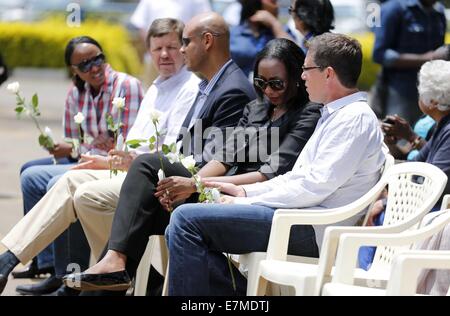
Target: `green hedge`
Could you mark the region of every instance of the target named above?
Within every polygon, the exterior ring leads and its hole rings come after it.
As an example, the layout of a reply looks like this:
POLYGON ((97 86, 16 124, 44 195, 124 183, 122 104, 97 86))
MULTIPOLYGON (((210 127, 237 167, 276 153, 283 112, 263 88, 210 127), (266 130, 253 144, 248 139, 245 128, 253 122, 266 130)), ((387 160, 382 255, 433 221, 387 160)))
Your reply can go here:
MULTIPOLYGON (((375 38, 373 33, 363 33, 365 34, 351 35, 360 41, 362 47, 363 53, 363 64, 362 71, 359 82, 359 88, 366 91, 370 89, 375 80, 376 76, 380 69, 380 65, 374 63, 372 59, 372 54, 374 42, 375 38)), ((450 43, 450 33, 447 33, 445 43, 450 43)))
POLYGON ((92 37, 98 41, 102 46, 108 61, 114 69, 136 75, 140 74, 141 70, 141 66, 137 52, 131 43, 130 38, 126 30, 120 25, 109 24, 101 21, 89 21, 82 23, 82 27, 70 27, 61 19, 52 18, 44 21, 33 23, 0 23, 0 50, 5 59, 7 64, 12 68, 17 67, 38 67, 61 68, 65 67, 64 58, 64 50, 69 40, 74 37, 82 35, 87 35, 92 37))

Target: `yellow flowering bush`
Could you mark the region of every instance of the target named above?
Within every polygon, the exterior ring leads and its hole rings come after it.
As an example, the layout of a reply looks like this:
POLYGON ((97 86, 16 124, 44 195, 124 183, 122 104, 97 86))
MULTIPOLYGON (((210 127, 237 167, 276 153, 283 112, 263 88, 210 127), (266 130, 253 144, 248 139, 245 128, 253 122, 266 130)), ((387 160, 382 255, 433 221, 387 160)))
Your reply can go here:
POLYGON ((82 23, 80 27, 69 27, 64 19, 58 18, 50 18, 43 21, 32 23, 0 23, 0 45, 2 52, 7 64, 11 67, 38 67, 61 68, 65 67, 64 60, 64 54, 65 46, 71 38, 82 35, 87 35, 92 37, 98 41, 102 46, 107 57, 107 62, 111 64, 114 69, 135 75, 140 74, 141 66, 138 54, 131 42, 129 35, 125 28, 117 24, 112 24, 102 21, 87 21, 82 23))

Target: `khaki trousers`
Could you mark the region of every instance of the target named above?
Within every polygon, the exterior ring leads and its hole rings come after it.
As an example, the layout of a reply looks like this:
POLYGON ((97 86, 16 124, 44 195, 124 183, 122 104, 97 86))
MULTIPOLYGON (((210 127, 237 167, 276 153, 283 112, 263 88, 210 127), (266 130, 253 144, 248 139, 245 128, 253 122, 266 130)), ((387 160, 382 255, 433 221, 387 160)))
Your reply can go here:
POLYGON ((109 238, 114 214, 117 204, 121 187, 126 175, 123 171, 111 179, 109 170, 73 170, 64 174, 51 189, 35 206, 26 216, 22 218, 4 238, 1 242, 23 263, 28 262, 55 239, 74 222, 79 219, 82 225, 92 251, 92 255, 97 259, 103 250, 109 238))

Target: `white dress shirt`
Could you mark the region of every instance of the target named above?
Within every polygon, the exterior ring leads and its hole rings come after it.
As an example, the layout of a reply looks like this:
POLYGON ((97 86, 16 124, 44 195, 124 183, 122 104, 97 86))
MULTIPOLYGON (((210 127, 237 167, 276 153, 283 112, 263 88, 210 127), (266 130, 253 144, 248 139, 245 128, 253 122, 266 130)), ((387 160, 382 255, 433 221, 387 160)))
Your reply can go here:
MULTIPOLYGON (((184 65, 179 72, 173 76, 165 80, 158 77, 150 87, 147 92, 143 100, 135 122, 128 134, 127 140, 138 139, 148 139, 155 134, 154 126, 150 118, 150 111, 157 110, 162 112, 158 126, 159 131, 165 130, 166 132, 162 139, 162 143, 169 145, 176 142, 181 127, 187 114, 194 102, 198 91, 198 85, 200 80, 196 75, 188 71, 184 65)), ((149 152, 148 145, 143 145, 135 150, 139 154, 149 152)))
POLYGON ((163 0, 165 1, 157 0, 141 0, 138 5, 130 20, 133 25, 146 31, 154 20, 160 18, 176 18, 186 23, 194 16, 198 14, 211 11, 211 7, 208 0, 163 0))
MULTIPOLYGON (((304 148, 291 171, 268 181, 243 186, 247 194, 247 198, 235 198, 235 204, 245 204, 262 205, 275 208, 333 208, 345 205, 359 198, 373 187, 380 177, 380 169, 384 163, 385 157, 383 150, 383 135, 375 115, 368 105, 364 93, 358 92, 325 105, 322 110, 322 115, 313 134, 304 148)), ((316 226, 316 238, 320 247, 322 231, 319 235, 316 226)), ((354 224, 354 217, 351 221, 343 224, 354 224)))

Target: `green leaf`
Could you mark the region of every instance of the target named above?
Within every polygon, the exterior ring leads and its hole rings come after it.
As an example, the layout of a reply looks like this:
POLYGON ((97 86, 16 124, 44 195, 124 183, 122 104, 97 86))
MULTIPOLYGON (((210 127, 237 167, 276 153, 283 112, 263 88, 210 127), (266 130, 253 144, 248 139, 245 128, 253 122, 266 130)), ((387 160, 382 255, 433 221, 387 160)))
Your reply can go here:
POLYGON ((154 143, 150 143, 149 146, 150 151, 154 150, 155 148, 155 147, 154 143))
POLYGON ((35 93, 32 98, 32 103, 33 109, 35 113, 39 112, 38 107, 38 97, 36 93, 35 93))
POLYGON ((163 144, 162 147, 162 151, 166 156, 170 151, 169 145, 168 147, 166 144, 165 144, 163 144))
POLYGON ((154 144, 156 142, 156 138, 157 137, 154 136, 150 137, 149 142, 150 144, 154 144))
POLYGON ((108 130, 110 130, 114 132, 114 123, 113 118, 111 114, 108 114, 106 118, 106 119, 108 130))
POLYGON ((24 111, 24 107, 23 106, 19 106, 15 108, 15 112, 18 114, 20 114, 24 111))
POLYGON ((39 144, 43 147, 49 150, 53 149, 54 148, 54 144, 51 138, 45 135, 41 134, 39 137, 39 144))
POLYGON ((19 105, 23 106, 24 105, 24 101, 18 94, 16 97, 16 101, 17 105, 19 105))
POLYGON ((130 148, 135 149, 142 145, 141 144, 146 142, 146 140, 144 139, 135 139, 127 141, 126 142, 126 143, 130 148))
POLYGON ((176 143, 172 143, 170 146, 170 152, 175 153, 177 152, 177 147, 176 143))

